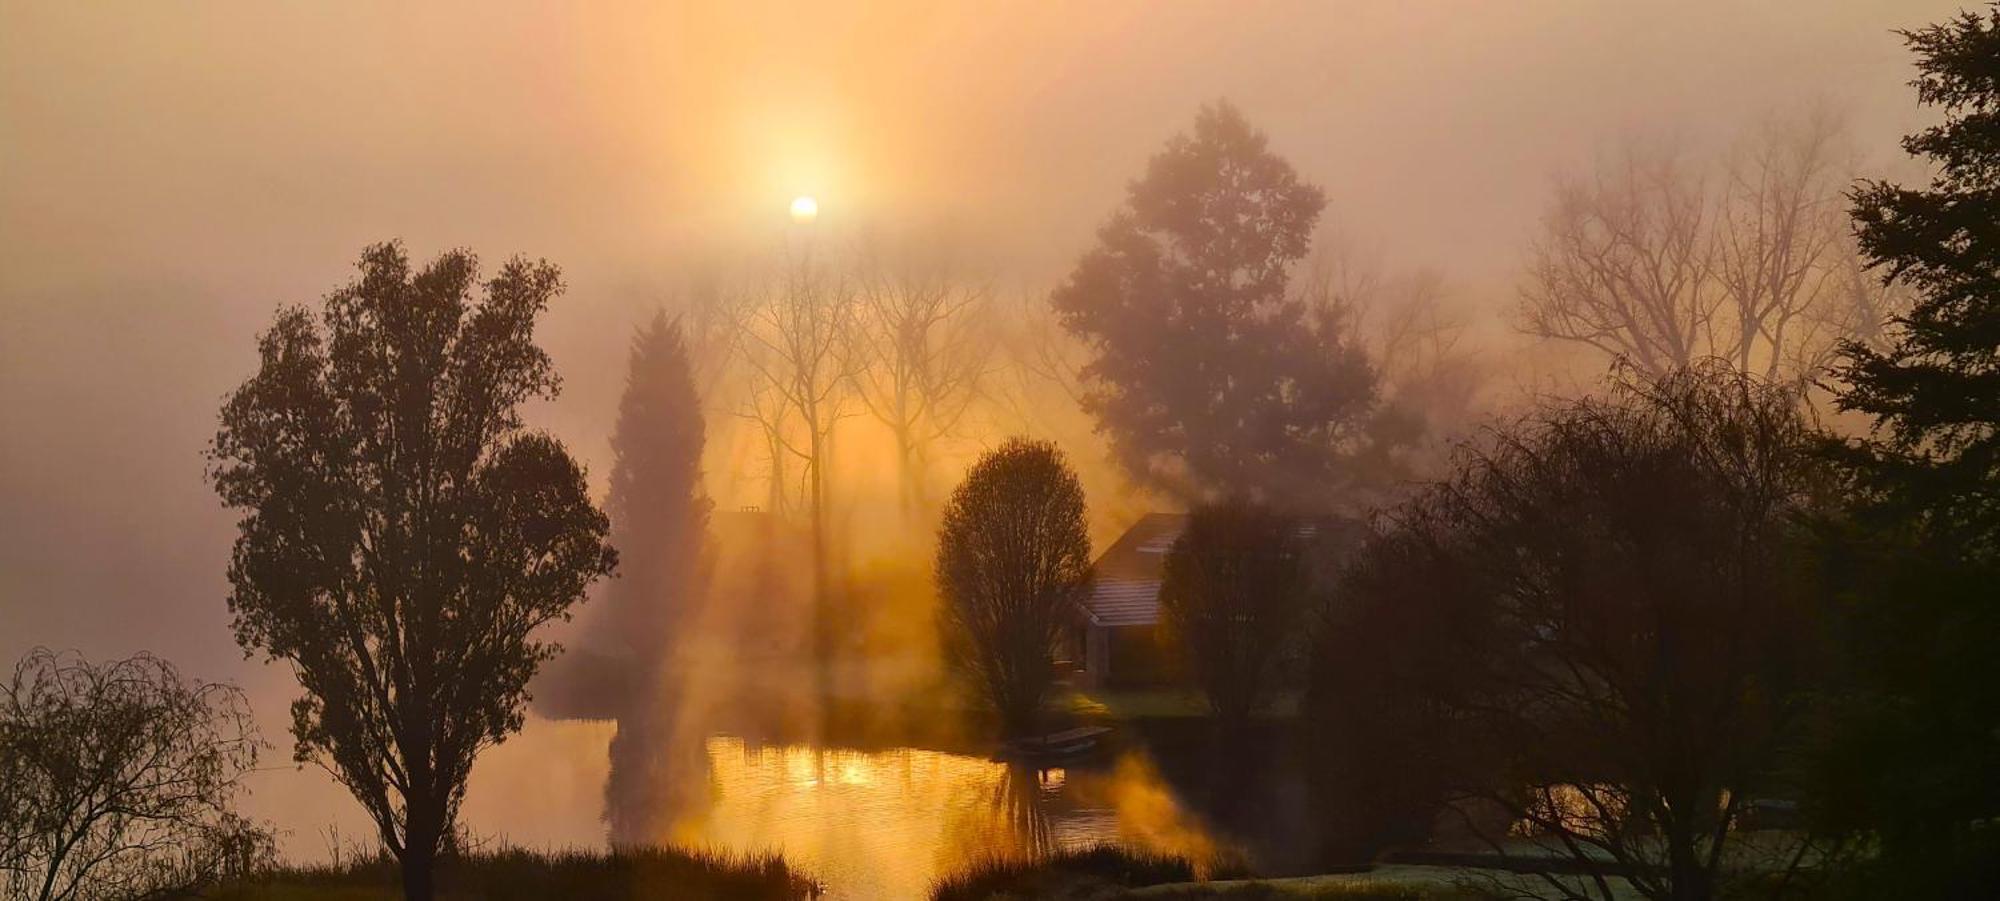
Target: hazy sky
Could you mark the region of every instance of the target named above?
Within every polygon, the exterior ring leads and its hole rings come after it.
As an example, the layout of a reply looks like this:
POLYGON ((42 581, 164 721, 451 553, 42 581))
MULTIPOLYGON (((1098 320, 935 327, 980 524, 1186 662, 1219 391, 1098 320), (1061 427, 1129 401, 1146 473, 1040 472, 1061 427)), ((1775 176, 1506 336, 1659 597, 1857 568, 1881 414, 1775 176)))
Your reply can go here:
POLYGON ((1897 137, 1918 123, 1906 50, 1889 30, 1939 20, 1960 4, 1917 0, 1758 2, 1505 2, 1093 3, 719 4, 226 4, 0 3, 0 661, 41 643, 107 656, 149 647, 201 675, 271 682, 237 660, 222 604, 231 519, 202 480, 202 452, 223 394, 252 371, 254 338, 278 303, 310 301, 346 279, 363 244, 400 236, 418 258, 461 244, 493 261, 520 252, 562 264, 571 290, 547 318, 542 337, 568 382, 561 401, 536 413, 602 475, 629 329, 681 261, 756 244, 784 227, 787 200, 816 193, 828 226, 946 231, 1003 277, 1045 285, 1080 251, 1149 155, 1208 99, 1233 99, 1307 178, 1327 188, 1330 219, 1397 263, 1442 266, 1462 294, 1493 308, 1509 302, 1518 261, 1555 173, 1585 163, 1623 134, 1718 147, 1769 111, 1820 102, 1845 110, 1864 154, 1893 161, 1897 137))

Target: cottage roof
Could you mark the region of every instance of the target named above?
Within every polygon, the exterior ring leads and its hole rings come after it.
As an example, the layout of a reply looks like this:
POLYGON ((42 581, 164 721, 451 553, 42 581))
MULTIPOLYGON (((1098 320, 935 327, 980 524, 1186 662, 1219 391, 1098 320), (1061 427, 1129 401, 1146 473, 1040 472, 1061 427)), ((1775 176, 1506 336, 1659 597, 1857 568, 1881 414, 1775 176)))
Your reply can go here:
MULTIPOLYGON (((1081 610, 1091 625, 1113 627, 1157 624, 1159 617, 1159 595, 1165 560, 1173 545, 1186 528, 1186 514, 1151 513, 1144 516, 1101 555, 1093 566, 1095 580, 1091 594, 1084 600, 1081 610)), ((1311 547, 1334 541, 1336 548, 1357 545, 1364 529, 1359 521, 1337 517, 1302 518, 1294 527, 1299 543, 1311 547)))
POLYGON ((1158 595, 1166 555, 1185 527, 1186 517, 1180 514, 1151 513, 1144 516, 1102 554, 1093 566, 1095 581, 1091 594, 1084 602, 1083 611, 1093 625, 1106 626, 1151 625, 1159 619, 1158 595))

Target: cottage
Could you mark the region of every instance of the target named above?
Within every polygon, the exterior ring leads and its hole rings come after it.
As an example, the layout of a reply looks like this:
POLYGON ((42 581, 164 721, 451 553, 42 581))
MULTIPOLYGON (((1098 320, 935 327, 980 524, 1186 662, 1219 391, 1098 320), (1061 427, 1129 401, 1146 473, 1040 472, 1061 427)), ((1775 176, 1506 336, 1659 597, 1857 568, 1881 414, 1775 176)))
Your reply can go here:
POLYGON ((1081 684, 1092 687, 1155 684, 1166 679, 1165 659, 1159 636, 1159 592, 1166 556, 1185 527, 1186 515, 1154 513, 1144 516, 1098 558, 1092 569, 1096 580, 1091 593, 1080 606, 1074 644, 1081 684))
MULTIPOLYGON (((1144 516, 1098 558, 1093 567, 1095 582, 1091 594, 1080 604, 1071 649, 1079 683, 1087 687, 1126 687, 1158 685, 1172 678, 1160 630, 1160 590, 1166 557, 1186 527, 1185 514, 1150 513, 1144 516)), ((1334 568, 1347 550, 1359 543, 1363 530, 1361 522, 1347 517, 1304 517, 1297 519, 1295 536, 1307 557, 1308 578, 1322 586, 1328 585, 1334 568)))

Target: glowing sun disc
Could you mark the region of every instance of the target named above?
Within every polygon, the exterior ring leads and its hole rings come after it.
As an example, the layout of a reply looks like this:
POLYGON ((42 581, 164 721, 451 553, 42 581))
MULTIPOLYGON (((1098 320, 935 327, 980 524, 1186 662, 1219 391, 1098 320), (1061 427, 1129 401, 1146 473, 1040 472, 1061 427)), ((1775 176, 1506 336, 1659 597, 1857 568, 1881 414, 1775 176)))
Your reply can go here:
POLYGON ((803 195, 793 199, 790 205, 790 215, 795 222, 802 223, 810 223, 815 219, 818 213, 818 205, 815 198, 803 195))

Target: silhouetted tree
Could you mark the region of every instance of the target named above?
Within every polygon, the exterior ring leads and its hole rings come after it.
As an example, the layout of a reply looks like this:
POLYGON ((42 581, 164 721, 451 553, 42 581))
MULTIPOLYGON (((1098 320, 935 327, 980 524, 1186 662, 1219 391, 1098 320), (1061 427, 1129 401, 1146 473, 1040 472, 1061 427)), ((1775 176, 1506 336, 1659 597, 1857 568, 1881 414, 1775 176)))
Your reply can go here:
POLYGON ((979 393, 995 346, 981 317, 989 299, 985 289, 956 283, 952 269, 942 263, 903 262, 878 262, 868 271, 861 290, 857 328, 863 365, 857 366, 860 396, 871 413, 890 430, 896 445, 900 507, 907 518, 927 507, 927 473, 933 445, 956 434, 979 393))
POLYGON ((787 260, 781 277, 750 304, 741 331, 742 358, 752 373, 751 398, 743 413, 760 424, 772 457, 773 501, 783 499, 784 460, 797 461, 803 468, 804 505, 811 531, 814 584, 813 644, 821 691, 825 691, 835 634, 830 572, 829 512, 832 483, 828 477, 836 423, 847 416, 860 359, 855 346, 856 288, 847 278, 807 255, 787 260))
POLYGON ((1914 289, 1915 305, 1892 321, 1885 349, 1851 341, 1844 349, 1839 407, 1873 417, 1873 436, 1847 446, 1860 502, 1854 529, 1833 556, 1852 586, 1843 625, 1848 677, 1835 705, 1829 745, 1819 761, 1818 815, 1824 826, 1873 841, 1882 882, 1864 885, 1857 893, 1972 898, 2000 883, 2000 773, 1993 765, 2000 753, 2000 606, 2000 302, 2000 138, 1992 126, 2000 101, 2000 7, 1904 34, 1917 56, 1919 99, 1945 113, 1943 122, 1905 138, 1904 148, 1933 162, 1935 174, 1926 188, 1869 182, 1855 192, 1854 216, 1862 249, 1883 278, 1914 289))
POLYGON ((973 466, 944 509, 936 560, 936 580, 942 598, 941 627, 949 661, 996 709, 1009 736, 1031 732, 1055 678, 1054 657, 1063 629, 1091 580, 1083 490, 1060 450, 1051 444, 1016 438, 985 455, 973 466))
POLYGON ((606 586, 600 624, 611 631, 606 638, 623 644, 636 660, 656 660, 670 650, 675 633, 699 599, 707 522, 712 505, 701 486, 701 462, 706 427, 694 383, 689 351, 680 322, 660 312, 633 339, 626 382, 611 442, 614 458, 606 507, 615 545, 623 550, 620 578, 606 586))
POLYGON ((226 505, 244 510, 228 573, 234 631, 241 646, 290 663, 306 692, 292 707, 297 758, 322 765, 361 802, 402 868, 405 896, 417 901, 433 897, 433 863, 451 831, 476 755, 520 728, 528 680, 560 648, 534 638, 537 627, 567 616, 589 583, 614 569, 607 519, 591 502, 582 469, 555 438, 522 428, 520 405, 556 393, 558 381, 548 356, 532 341, 535 319, 562 287, 556 266, 515 259, 484 285, 484 300, 471 297, 480 276, 472 253, 450 251, 415 273, 399 243, 366 249, 357 280, 328 296, 318 321, 303 307, 284 308, 259 342, 260 370, 227 399, 211 452, 215 485, 226 505))
POLYGON ((1271 699, 1303 623, 1307 584, 1297 520, 1245 502, 1226 502, 1196 509, 1166 558, 1159 599, 1166 634, 1213 708, 1225 722, 1240 723, 1271 699))
POLYGON ((1376 400, 1375 374, 1337 311, 1313 307, 1288 292, 1291 269, 1305 255, 1325 199, 1318 188, 1301 182, 1232 105, 1217 103, 1200 111, 1192 134, 1174 137, 1130 189, 1126 206, 1098 231, 1098 246, 1086 254, 1051 299, 1067 329, 1087 342, 1094 355, 1084 368, 1086 404, 1127 470, 1149 484, 1195 499, 1239 494, 1269 503, 1322 504, 1341 498, 1356 479, 1349 457, 1366 443, 1376 400))
MULTIPOLYGON (((1815 583, 1806 574, 1801 516, 1826 506, 1832 483, 1796 394, 1715 365, 1620 384, 1610 400, 1579 400, 1548 408, 1465 453, 1455 476, 1393 511, 1357 560, 1336 599, 1335 625, 1355 629, 1322 640, 1321 653, 1351 654, 1388 674, 1370 687, 1387 693, 1386 707, 1415 706, 1379 724, 1391 747, 1417 745, 1397 729, 1437 728, 1408 766, 1436 768, 1438 784, 1408 786, 1416 796, 1450 797, 1473 833, 1507 854, 1503 839, 1523 823, 1547 854, 1616 863, 1634 888, 1650 899, 1707 899, 1732 888, 1731 876, 1758 870, 1784 872, 1810 858, 1803 841, 1738 842, 1751 802, 1787 791, 1783 752, 1798 739, 1804 722, 1801 692, 1815 683, 1811 636, 1818 620, 1815 583), (1505 813, 1481 823, 1481 808, 1505 813)), ((1607 878, 1550 879, 1547 887, 1563 897, 1613 897, 1607 878)))
POLYGON ((184 895, 270 862, 272 836, 232 810, 243 776, 254 768, 260 746, 246 698, 233 686, 184 680, 169 663, 146 654, 95 666, 78 656, 37 649, 21 660, 0 692, 0 881, 11 899, 141 899, 184 895))
POLYGON ((628 651, 624 666, 628 693, 619 706, 618 731, 611 741, 606 813, 614 842, 650 841, 656 837, 644 821, 652 798, 664 792, 658 780, 686 775, 661 764, 669 762, 661 753, 678 704, 676 652, 706 589, 706 533, 711 503, 702 491, 700 466, 706 430, 681 321, 661 311, 633 339, 626 383, 611 444, 615 455, 607 504, 614 544, 623 550, 620 578, 606 587, 599 628, 628 651))

